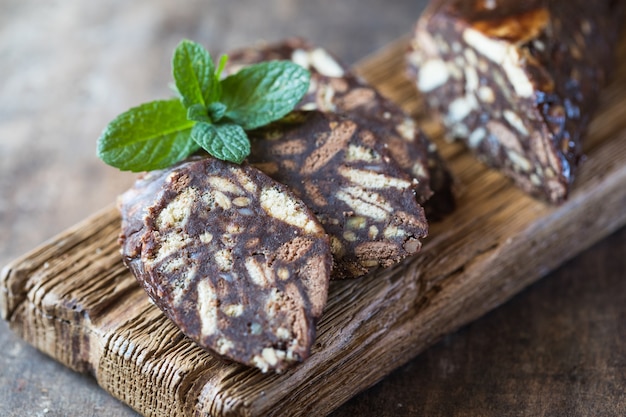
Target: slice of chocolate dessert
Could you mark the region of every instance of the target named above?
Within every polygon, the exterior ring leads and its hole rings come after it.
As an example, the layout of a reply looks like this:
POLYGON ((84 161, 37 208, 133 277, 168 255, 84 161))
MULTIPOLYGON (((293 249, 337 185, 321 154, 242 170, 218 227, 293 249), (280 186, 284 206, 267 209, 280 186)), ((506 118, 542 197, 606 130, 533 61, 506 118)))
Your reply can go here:
POLYGON ((291 38, 282 42, 237 50, 229 54, 229 64, 228 71, 234 71, 243 66, 267 60, 291 60, 308 69, 311 73, 311 81, 309 90, 297 107, 302 110, 316 110, 328 113, 346 114, 350 119, 369 125, 378 124, 377 132, 394 161, 410 176, 416 180, 415 192, 418 203, 423 204, 429 220, 436 220, 451 212, 455 206, 452 188, 453 179, 439 155, 436 147, 419 128, 413 119, 394 103, 382 96, 376 89, 354 74, 334 56, 323 48, 315 46, 300 38, 291 38))
POLYGON ((123 218, 120 238, 123 260, 154 302, 189 338, 218 355, 265 371, 272 370, 280 372, 308 357, 315 337, 315 325, 326 303, 332 259, 328 237, 315 216, 291 191, 251 166, 234 164, 208 157, 190 159, 164 170, 149 172, 137 181, 135 186, 121 196, 118 203, 123 218))
POLYGON ((426 236, 428 227, 423 210, 414 196, 419 187, 418 181, 407 174, 393 159, 384 140, 385 125, 374 120, 354 119, 341 115, 316 111, 295 112, 282 120, 250 134, 251 146, 250 163, 293 190, 315 214, 330 237, 334 262, 332 278, 338 279, 359 277, 377 269, 391 266, 416 253, 421 248, 421 239, 426 236))

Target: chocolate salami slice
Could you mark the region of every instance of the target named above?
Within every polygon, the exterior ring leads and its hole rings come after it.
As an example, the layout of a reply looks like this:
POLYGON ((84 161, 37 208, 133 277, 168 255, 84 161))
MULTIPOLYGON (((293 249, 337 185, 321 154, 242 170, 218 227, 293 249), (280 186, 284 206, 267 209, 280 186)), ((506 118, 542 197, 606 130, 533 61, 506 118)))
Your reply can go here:
POLYGON ((378 131, 378 123, 367 124, 337 114, 314 111, 295 112, 281 121, 250 134, 252 149, 248 160, 276 180, 289 186, 317 216, 330 238, 334 262, 332 279, 359 277, 380 267, 388 267, 417 252, 421 246, 420 239, 427 235, 427 225, 423 209, 415 199, 416 180, 408 176, 390 157, 378 131))
POLYGON ((462 139, 486 163, 501 170, 525 191, 553 203, 562 202, 567 197, 582 155, 581 143, 598 100, 599 91, 606 81, 611 65, 620 25, 624 22, 626 5, 624 1, 604 0, 541 1, 493 0, 468 1, 454 0, 434 0, 416 24, 410 51, 407 56, 410 74, 429 105, 441 117, 450 137, 462 139))
POLYGON ((120 197, 119 206, 123 220, 120 240, 124 261, 158 307, 191 339, 220 356, 267 371, 281 371, 309 356, 315 333, 315 324, 326 302, 332 257, 328 237, 312 212, 283 185, 276 182, 255 168, 246 165, 238 166, 208 157, 191 159, 166 170, 151 172, 138 180, 134 187, 120 197))
POLYGON ((354 120, 362 120, 369 124, 377 122, 379 135, 386 144, 391 156, 406 173, 417 180, 415 191, 419 203, 424 205, 429 220, 435 220, 452 211, 455 207, 452 189, 453 181, 450 173, 439 156, 436 147, 417 126, 414 120, 395 104, 381 95, 377 90, 349 71, 347 67, 328 52, 322 48, 314 46, 302 39, 292 38, 279 43, 250 48, 241 49, 230 54, 230 71, 234 71, 245 65, 268 60, 291 60, 311 71, 311 83, 309 91, 298 105, 299 109, 345 114, 354 120))

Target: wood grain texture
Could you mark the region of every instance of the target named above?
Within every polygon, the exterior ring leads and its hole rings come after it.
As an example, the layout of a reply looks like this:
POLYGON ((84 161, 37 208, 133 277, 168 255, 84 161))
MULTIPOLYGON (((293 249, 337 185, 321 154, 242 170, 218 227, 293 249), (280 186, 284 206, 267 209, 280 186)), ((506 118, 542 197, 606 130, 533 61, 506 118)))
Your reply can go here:
POLYGON ((492 417, 513 416, 520 417, 622 416, 626 415, 626 313, 626 281, 623 276, 626 269, 626 227, 621 229, 569 261, 495 310, 444 338, 371 388, 358 395, 332 413, 332 417, 374 416, 379 417, 404 417, 423 416, 434 417, 469 416, 492 417))
MULTIPOLYGON (((282 375, 263 375, 254 370, 218 361, 186 339, 150 302, 121 263, 116 239, 119 228, 119 217, 112 205, 7 266, 1 275, 1 311, 13 330, 34 346, 73 369, 93 375, 99 385, 146 416, 192 415, 325 415, 450 332, 484 314, 577 253, 626 223, 626 121, 622 116, 626 103, 626 46, 622 43, 616 79, 602 95, 602 108, 592 124, 586 147, 588 158, 567 204, 554 208, 525 196, 500 175, 477 163, 460 145, 440 143, 441 150, 459 181, 459 207, 455 215, 431 226, 430 236, 419 256, 387 271, 361 280, 338 282, 333 285, 312 358, 299 367, 282 375)), ((359 64, 357 71, 418 118, 422 118, 420 103, 403 73, 402 53, 406 45, 404 39, 359 64)), ((422 120, 427 131, 437 139, 437 125, 422 120)))

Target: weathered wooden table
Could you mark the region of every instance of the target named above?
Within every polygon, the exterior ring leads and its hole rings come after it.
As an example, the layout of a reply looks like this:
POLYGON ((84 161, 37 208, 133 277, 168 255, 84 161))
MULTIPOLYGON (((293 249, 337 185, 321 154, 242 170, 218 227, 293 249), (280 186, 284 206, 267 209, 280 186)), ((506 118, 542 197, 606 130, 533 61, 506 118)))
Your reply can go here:
MULTIPOLYGON (((135 178, 108 167, 95 158, 95 140, 104 126, 117 113, 135 104, 169 95, 169 59, 174 46, 184 36, 201 42, 215 53, 261 40, 276 40, 289 35, 303 35, 353 63, 409 31, 424 3, 398 0, 392 4, 382 1, 307 2, 303 0, 174 2, 156 1, 46 2, 6 0, 0 4, 0 227, 3 233, 0 266, 105 206, 135 178)), ((626 229, 622 229, 569 262, 494 312, 449 336, 406 365, 338 409, 332 416, 473 415, 625 415, 626 407, 626 229)), ((0 416, 129 416, 137 414, 99 388, 91 379, 66 369, 17 338, 2 321, 0 331, 0 416)))

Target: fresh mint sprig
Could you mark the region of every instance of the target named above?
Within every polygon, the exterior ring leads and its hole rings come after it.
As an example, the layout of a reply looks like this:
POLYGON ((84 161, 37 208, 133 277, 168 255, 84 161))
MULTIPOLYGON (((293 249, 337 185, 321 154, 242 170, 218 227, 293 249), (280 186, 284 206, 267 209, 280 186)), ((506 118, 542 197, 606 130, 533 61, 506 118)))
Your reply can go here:
POLYGON ((249 66, 221 80, 221 74, 226 64, 227 56, 222 56, 216 68, 208 51, 197 43, 184 39, 176 48, 172 61, 172 72, 179 99, 153 101, 128 110, 109 123, 98 140, 97 154, 105 163, 123 170, 138 172, 165 168, 183 159, 202 148, 216 158, 240 164, 250 154, 250 144, 246 131, 260 127, 279 119, 291 112, 309 88, 310 72, 290 61, 271 61, 249 66))

